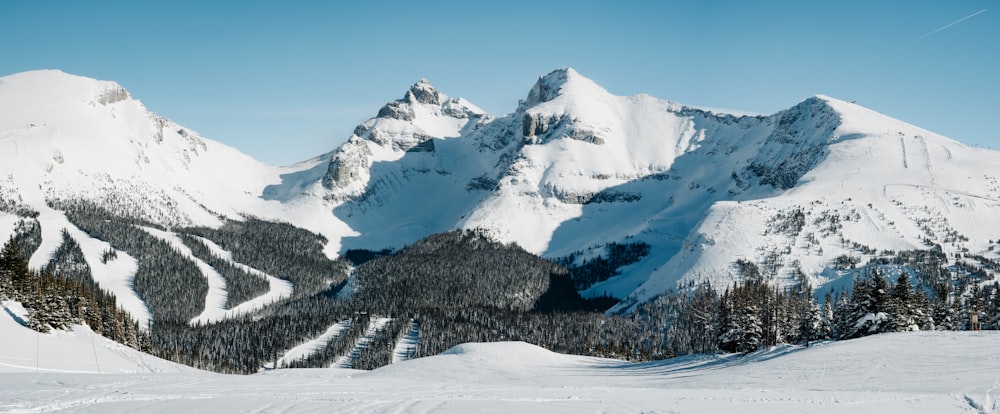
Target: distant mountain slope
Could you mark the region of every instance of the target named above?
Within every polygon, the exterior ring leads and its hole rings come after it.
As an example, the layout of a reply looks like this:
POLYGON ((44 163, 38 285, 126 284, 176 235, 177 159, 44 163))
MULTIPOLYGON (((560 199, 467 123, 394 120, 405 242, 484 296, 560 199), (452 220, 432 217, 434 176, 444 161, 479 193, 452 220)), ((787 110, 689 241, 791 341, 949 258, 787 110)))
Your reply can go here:
MULTIPOLYGON (((969 147, 859 106, 819 95, 771 116, 737 116, 689 107, 647 96, 616 97, 572 69, 561 69, 541 77, 513 113, 499 117, 477 116, 440 138, 425 134, 420 148, 372 138, 385 135, 411 144, 417 125, 437 119, 427 113, 401 117, 384 108, 333 155, 324 183, 350 183, 326 187, 325 197, 336 215, 357 233, 342 239, 342 248, 398 248, 427 234, 454 227, 486 229, 500 240, 515 242, 540 255, 582 267, 607 254, 611 245, 647 245, 646 255, 583 285, 586 296, 612 295, 629 299, 618 310, 648 299, 682 282, 709 280, 721 287, 740 277, 732 264, 742 258, 761 264, 781 284, 801 269, 816 287, 853 274, 836 270, 835 258, 855 255, 860 266, 883 251, 927 249, 940 244, 948 253, 972 252, 990 255, 1000 211, 1000 182, 990 166, 1000 164, 999 153, 969 147)), ((426 107, 409 93, 385 108, 426 107)), ((431 88, 423 81, 413 88, 431 88)))
POLYGON ((114 82, 99 81, 54 71, 33 71, 0 78, 0 159, 3 175, 0 179, 0 194, 38 209, 48 202, 81 199, 97 202, 120 215, 170 225, 216 224, 220 215, 234 217, 251 209, 260 211, 258 197, 265 185, 277 181, 280 169, 267 166, 232 148, 201 137, 196 133, 148 111, 123 88, 114 82))
MULTIPOLYGON (((47 264, 64 221, 61 211, 88 202, 121 217, 171 229, 196 226, 212 229, 253 216, 269 222, 282 221, 320 235, 324 252, 330 259, 353 249, 399 249, 429 235, 455 229, 481 228, 497 241, 517 243, 529 251, 568 266, 584 297, 609 295, 626 300, 616 310, 626 310, 682 283, 707 280, 720 288, 741 277, 733 264, 741 258, 755 262, 780 285, 801 272, 816 286, 833 286, 854 274, 839 262, 861 267, 879 256, 903 250, 940 249, 952 260, 972 254, 997 260, 1000 218, 1000 153, 970 147, 854 104, 819 95, 770 116, 738 116, 690 107, 646 96, 617 97, 568 67, 540 77, 512 113, 494 117, 461 98, 450 98, 422 79, 355 129, 347 141, 329 153, 289 167, 270 167, 147 111, 119 85, 48 70, 0 77, 0 212, 0 223, 14 224, 14 212, 37 211, 43 239, 31 266, 47 264)), ((113 283, 120 288, 129 277, 116 270, 113 283)), ((101 269, 95 253, 90 267, 101 269)))

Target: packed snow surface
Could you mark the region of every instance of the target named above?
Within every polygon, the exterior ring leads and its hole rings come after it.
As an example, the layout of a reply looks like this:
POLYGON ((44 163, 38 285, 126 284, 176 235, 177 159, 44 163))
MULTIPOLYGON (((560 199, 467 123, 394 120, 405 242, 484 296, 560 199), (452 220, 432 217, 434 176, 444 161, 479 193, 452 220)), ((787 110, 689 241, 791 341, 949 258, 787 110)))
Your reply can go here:
MULTIPOLYGON (((195 369, 168 361, 137 351, 96 334, 87 325, 76 325, 69 331, 53 331, 44 334, 33 331, 22 325, 28 313, 18 302, 4 301, 0 315, 0 337, 2 341, 0 348, 0 377, 15 378, 14 382, 31 382, 30 376, 15 375, 19 373, 31 373, 35 375, 49 373, 92 373, 96 374, 123 373, 193 373, 195 369)), ((0 412, 8 412, 11 408, 9 403, 18 400, 13 394, 0 396, 0 412)), ((2 386, 7 389, 14 385, 7 383, 2 386)))
POLYGON ((745 413, 988 413, 1000 409, 995 400, 1000 392, 1000 356, 994 351, 1000 332, 925 332, 886 334, 854 340, 815 344, 811 347, 784 346, 741 357, 734 355, 681 357, 673 360, 635 364, 615 360, 557 354, 526 343, 462 344, 440 355, 390 365, 371 372, 345 369, 281 369, 248 376, 217 375, 179 367, 155 359, 122 352, 117 366, 108 355, 115 346, 97 338, 103 374, 81 374, 76 372, 97 372, 87 331, 41 335, 42 347, 59 346, 45 358, 44 370, 34 371, 35 333, 17 324, 8 312, 0 316, 0 331, 4 338, 14 338, 15 350, 5 345, 0 369, 0 411, 14 413, 71 412, 129 413, 134 412, 273 412, 456 413, 479 412, 559 413, 601 412, 608 413, 665 412, 700 413, 736 412, 745 413), (173 373, 107 374, 122 371, 165 371, 173 373))

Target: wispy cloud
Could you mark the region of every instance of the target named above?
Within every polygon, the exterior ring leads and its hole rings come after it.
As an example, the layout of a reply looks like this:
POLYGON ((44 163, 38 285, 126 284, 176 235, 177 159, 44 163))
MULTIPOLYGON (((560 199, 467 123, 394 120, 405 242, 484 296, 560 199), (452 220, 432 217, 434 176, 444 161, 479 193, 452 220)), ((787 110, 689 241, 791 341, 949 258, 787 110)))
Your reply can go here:
POLYGON ((987 11, 987 9, 983 9, 957 20, 934 30, 924 34, 910 41, 908 44, 912 44, 922 40, 938 33, 974 17, 987 11))

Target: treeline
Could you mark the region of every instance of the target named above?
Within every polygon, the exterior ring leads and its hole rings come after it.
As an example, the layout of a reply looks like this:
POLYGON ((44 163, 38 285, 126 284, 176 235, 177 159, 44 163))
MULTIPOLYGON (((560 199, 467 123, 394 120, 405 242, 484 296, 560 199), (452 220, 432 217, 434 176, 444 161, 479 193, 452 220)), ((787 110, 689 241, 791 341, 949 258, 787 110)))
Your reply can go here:
MULTIPOLYGON (((434 355, 463 342, 525 341, 558 351, 586 355, 617 357, 633 360, 647 360, 664 357, 662 330, 652 325, 643 325, 631 316, 605 316, 602 311, 610 305, 605 301, 583 300, 576 291, 565 268, 532 255, 516 245, 495 242, 483 233, 473 230, 459 230, 430 236, 392 255, 375 258, 358 268, 355 276, 358 289, 348 301, 351 307, 366 312, 392 316, 397 320, 413 319, 418 322, 420 341, 416 356, 434 355)), ((381 361, 391 359, 391 350, 386 345, 381 361)))
MULTIPOLYGON (((86 283, 58 272, 58 265, 39 272, 29 270, 27 260, 21 252, 15 239, 11 237, 0 251, 0 298, 17 301, 28 311, 27 319, 22 322, 32 329, 45 333, 53 329, 67 329, 76 324, 86 324, 97 333, 120 343, 142 350, 149 350, 149 338, 127 313, 118 308, 114 296, 103 290, 96 288, 93 283, 86 283)), ((67 255, 83 255, 75 243, 67 245, 65 233, 62 250, 74 251, 67 255)))
MULTIPOLYGON (((735 283, 720 290, 710 285, 692 285, 681 293, 664 294, 628 315, 604 315, 611 300, 583 300, 576 290, 616 275, 619 269, 648 254, 648 244, 607 244, 603 256, 576 263, 575 256, 554 264, 511 244, 498 243, 478 231, 455 231, 433 235, 395 252, 351 251, 355 265, 351 294, 339 294, 350 272, 347 260, 329 260, 323 253, 325 238, 287 224, 249 218, 243 221, 227 221, 221 228, 172 228, 198 258, 210 264, 226 278, 230 308, 267 291, 267 282, 214 255, 200 236, 231 252, 235 261, 293 282, 294 295, 247 315, 203 325, 187 323, 203 309, 207 283, 195 263, 140 227, 151 225, 116 217, 90 204, 62 205, 71 221, 87 233, 114 246, 101 257, 107 263, 126 253, 139 262, 134 287, 150 308, 154 322, 143 332, 114 303, 114 298, 96 287, 80 247, 67 232, 44 272, 28 273, 26 260, 6 260, 41 245, 41 231, 35 218, 25 216, 2 255, 2 294, 23 302, 31 313, 28 323, 39 331, 85 322, 101 333, 167 359, 218 372, 252 373, 272 364, 287 350, 319 335, 335 323, 349 321, 351 326, 317 352, 287 365, 293 367, 324 367, 347 355, 353 368, 373 369, 391 362, 393 349, 412 321, 418 325, 419 340, 414 356, 432 356, 464 342, 525 341, 559 352, 642 361, 692 353, 747 352, 782 343, 808 344, 816 340, 853 338, 882 332, 922 329, 1000 329, 1000 298, 992 274, 1000 265, 982 256, 967 255, 951 264, 940 248, 909 252, 888 252, 860 267, 861 260, 846 255, 841 261, 859 275, 851 291, 829 292, 824 301, 817 302, 804 272, 795 270, 792 286, 776 287, 773 266, 738 259, 733 268, 735 283), (355 345, 375 317, 393 318, 357 351, 355 345)), ((788 225, 778 230, 796 232, 802 217, 793 211, 782 222, 788 225)))
MULTIPOLYGON (((821 304, 817 302, 804 278, 798 283, 786 288, 779 288, 752 270, 757 265, 744 260, 736 267, 751 275, 728 287, 720 294, 709 284, 693 286, 686 292, 663 295, 639 308, 635 315, 645 320, 645 324, 665 324, 666 352, 677 356, 692 353, 735 352, 745 353, 783 343, 808 345, 811 341, 850 339, 879 333, 924 330, 1000 329, 1000 300, 995 282, 983 287, 967 274, 954 277, 951 289, 938 284, 914 284, 912 280, 929 281, 928 276, 911 273, 913 268, 873 264, 860 270, 850 291, 828 292, 821 304), (886 277, 886 270, 900 270, 894 281, 886 277), (968 290, 957 290, 964 285, 968 290)), ((928 255, 911 253, 903 257, 927 259, 928 255)), ((910 262, 905 258, 896 263, 910 262)))
POLYGON ((394 255, 374 258, 357 269, 355 283, 358 290, 351 299, 356 307, 371 312, 389 315, 430 308, 459 309, 474 307, 486 307, 518 311, 583 306, 583 301, 572 287, 566 269, 526 252, 517 245, 497 243, 476 230, 459 230, 430 236, 404 248, 394 255))
MULTIPOLYGON (((138 262, 133 284, 134 290, 146 304, 155 322, 187 322, 199 315, 204 309, 208 286, 207 280, 193 261, 181 254, 169 243, 154 236, 138 227, 145 224, 125 220, 112 216, 104 210, 91 204, 79 203, 63 206, 67 217, 72 223, 93 237, 109 243, 113 249, 126 252, 138 262)), ((111 261, 116 255, 105 255, 111 261)))
POLYGON ((620 275, 619 268, 637 262, 648 254, 651 246, 643 242, 636 241, 627 243, 607 243, 604 247, 604 255, 582 260, 578 265, 576 262, 578 254, 571 254, 563 258, 557 259, 556 263, 563 265, 567 268, 574 286, 578 290, 584 290, 597 283, 605 281, 612 277, 620 275))
POLYGON ((346 260, 331 260, 322 252, 327 241, 323 236, 285 223, 266 221, 251 217, 241 221, 228 221, 217 230, 203 227, 185 228, 179 232, 204 237, 216 243, 224 249, 232 253, 233 260, 277 277, 290 281, 294 287, 294 296, 307 297, 341 284, 346 280, 349 266, 346 260))

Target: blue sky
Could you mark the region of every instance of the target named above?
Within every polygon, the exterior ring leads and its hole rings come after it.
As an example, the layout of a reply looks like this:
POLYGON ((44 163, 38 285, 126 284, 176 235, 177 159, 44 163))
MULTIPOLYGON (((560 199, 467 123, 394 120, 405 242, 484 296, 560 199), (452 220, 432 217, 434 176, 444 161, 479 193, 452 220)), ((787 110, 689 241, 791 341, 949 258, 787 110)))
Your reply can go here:
POLYGON ((330 151, 349 136, 355 125, 374 115, 385 102, 401 97, 410 84, 424 77, 446 94, 464 97, 496 116, 513 110, 539 76, 559 67, 571 66, 617 95, 643 93, 686 104, 773 114, 817 93, 849 100, 972 145, 1000 149, 1000 130, 994 122, 1000 111, 1000 8, 988 1, 687 1, 519 1, 497 2, 446 1, 378 2, 344 1, 239 1, 106 2, 0 0, 0 76, 35 69, 60 69, 70 73, 119 82, 151 110, 269 163, 285 165, 330 151))

